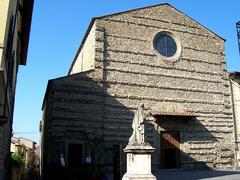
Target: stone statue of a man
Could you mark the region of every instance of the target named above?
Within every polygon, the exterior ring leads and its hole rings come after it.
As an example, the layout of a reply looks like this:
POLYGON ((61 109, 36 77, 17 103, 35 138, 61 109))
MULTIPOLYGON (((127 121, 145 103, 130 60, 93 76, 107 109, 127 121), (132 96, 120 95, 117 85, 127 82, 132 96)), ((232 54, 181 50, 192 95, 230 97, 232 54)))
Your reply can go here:
POLYGON ((134 118, 132 123, 133 133, 131 137, 129 139, 129 144, 135 145, 133 144, 135 144, 139 145, 144 144, 145 140, 144 139, 144 120, 145 120, 143 108, 144 108, 144 104, 142 103, 141 102, 140 106, 135 113, 134 118))

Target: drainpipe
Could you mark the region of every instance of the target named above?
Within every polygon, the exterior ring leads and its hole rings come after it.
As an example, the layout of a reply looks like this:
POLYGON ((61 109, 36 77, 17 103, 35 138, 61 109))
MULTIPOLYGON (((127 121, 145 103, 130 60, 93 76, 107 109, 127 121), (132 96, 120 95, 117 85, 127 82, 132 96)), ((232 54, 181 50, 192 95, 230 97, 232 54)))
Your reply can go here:
POLYGON ((239 167, 238 166, 237 151, 239 150, 238 148, 237 137, 237 133, 236 122, 235 107, 233 93, 233 89, 232 84, 233 82, 230 76, 229 75, 229 79, 231 91, 230 90, 231 94, 232 107, 233 117, 233 122, 234 132, 234 136, 235 152, 235 167, 239 167))

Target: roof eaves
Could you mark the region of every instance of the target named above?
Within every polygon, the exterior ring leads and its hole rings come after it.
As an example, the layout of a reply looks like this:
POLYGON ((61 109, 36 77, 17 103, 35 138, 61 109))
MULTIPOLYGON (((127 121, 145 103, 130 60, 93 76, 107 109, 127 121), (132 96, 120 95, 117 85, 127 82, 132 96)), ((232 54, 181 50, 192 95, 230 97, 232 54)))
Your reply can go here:
POLYGON ((52 84, 52 80, 48 80, 47 86, 44 97, 41 110, 43 110, 45 105, 48 94, 52 84))
POLYGON ((81 42, 76 54, 71 65, 69 70, 68 74, 69 76, 75 63, 79 54, 80 53, 83 46, 89 34, 96 19, 97 19, 99 18, 96 17, 92 18, 92 19, 84 36, 82 42, 81 42))
POLYGON ((230 78, 239 77, 240 77, 240 72, 236 71, 232 71, 234 72, 230 72, 228 73, 230 78))
POLYGON ((96 17, 97 19, 104 18, 112 16, 119 15, 131 12, 145 9, 150 8, 157 7, 158 6, 167 5, 172 6, 170 4, 166 3, 159 3, 161 4, 157 4, 149 6, 142 7, 128 10, 119 12, 106 15, 96 17))
POLYGON ((203 27, 207 30, 212 33, 216 36, 223 40, 224 41, 225 41, 227 40, 223 38, 208 28, 197 21, 189 16, 178 9, 173 6, 169 4, 167 4, 179 12, 193 21, 203 27))
POLYGON ((167 5, 173 8, 177 11, 179 12, 190 19, 196 23, 200 25, 215 35, 221 39, 225 41, 227 40, 223 38, 214 32, 203 25, 192 18, 175 7, 168 3, 161 3, 159 4, 154 5, 138 8, 129 10, 120 12, 114 13, 107 15, 96 17, 94 18, 101 19, 99 18, 104 18, 116 15, 118 15, 134 11, 145 9, 154 7, 158 6, 167 5))
POLYGON ((102 16, 93 17, 84 36, 82 42, 81 42, 76 54, 71 65, 69 70, 68 75, 70 74, 75 63, 79 54, 80 53, 83 46, 89 34, 96 19, 100 19, 116 15, 118 15, 134 11, 148 8, 155 7, 161 5, 170 5, 167 3, 163 3, 159 4, 145 7, 138 8, 125 11, 114 13, 102 16))
POLYGON ((27 55, 29 43, 30 33, 31 28, 32 16, 33 10, 34 0, 24 0, 23 3, 23 12, 22 19, 23 17, 22 24, 22 34, 21 49, 21 53, 20 64, 22 65, 26 65, 27 61, 27 55))
POLYGON ((76 73, 77 74, 68 75, 60 77, 53 79, 48 80, 47 86, 44 97, 42 105, 42 110, 44 109, 44 105, 45 105, 48 94, 51 88, 55 81, 61 80, 67 78, 77 76, 80 74, 89 74, 95 71, 92 69, 87 71, 76 73))

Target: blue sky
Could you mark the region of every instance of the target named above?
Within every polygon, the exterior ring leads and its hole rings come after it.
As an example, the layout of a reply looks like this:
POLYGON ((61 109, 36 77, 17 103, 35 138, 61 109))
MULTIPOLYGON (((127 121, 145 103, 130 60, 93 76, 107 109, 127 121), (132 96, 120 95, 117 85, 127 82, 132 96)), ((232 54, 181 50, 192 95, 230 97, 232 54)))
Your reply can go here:
POLYGON ((42 117, 42 113, 41 108, 48 80, 67 75, 70 66, 76 52, 92 17, 105 15, 108 14, 157 4, 166 2, 174 6, 178 9, 217 34, 227 40, 225 45, 226 49, 226 56, 228 71, 240 71, 240 57, 238 51, 236 29, 235 23, 240 20, 240 14, 239 10, 240 4, 240 0, 203 0, 199 1, 193 0, 167 0, 163 1, 155 0, 90 0, 86 1, 74 0, 35 0, 32 23, 30 42, 29 46, 27 66, 21 66, 19 70, 16 95, 14 116, 13 131, 16 132, 15 136, 22 136, 33 140, 39 143, 39 122, 42 117))

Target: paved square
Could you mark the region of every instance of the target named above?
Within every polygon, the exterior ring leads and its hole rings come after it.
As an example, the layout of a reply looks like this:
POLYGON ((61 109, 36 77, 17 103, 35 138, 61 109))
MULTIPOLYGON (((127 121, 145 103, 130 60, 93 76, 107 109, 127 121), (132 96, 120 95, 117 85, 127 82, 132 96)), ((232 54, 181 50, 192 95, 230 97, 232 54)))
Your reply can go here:
POLYGON ((240 170, 222 170, 208 171, 210 170, 204 171, 177 171, 171 170, 173 171, 167 170, 162 170, 155 173, 155 174, 158 180, 201 180, 240 180, 240 170))

